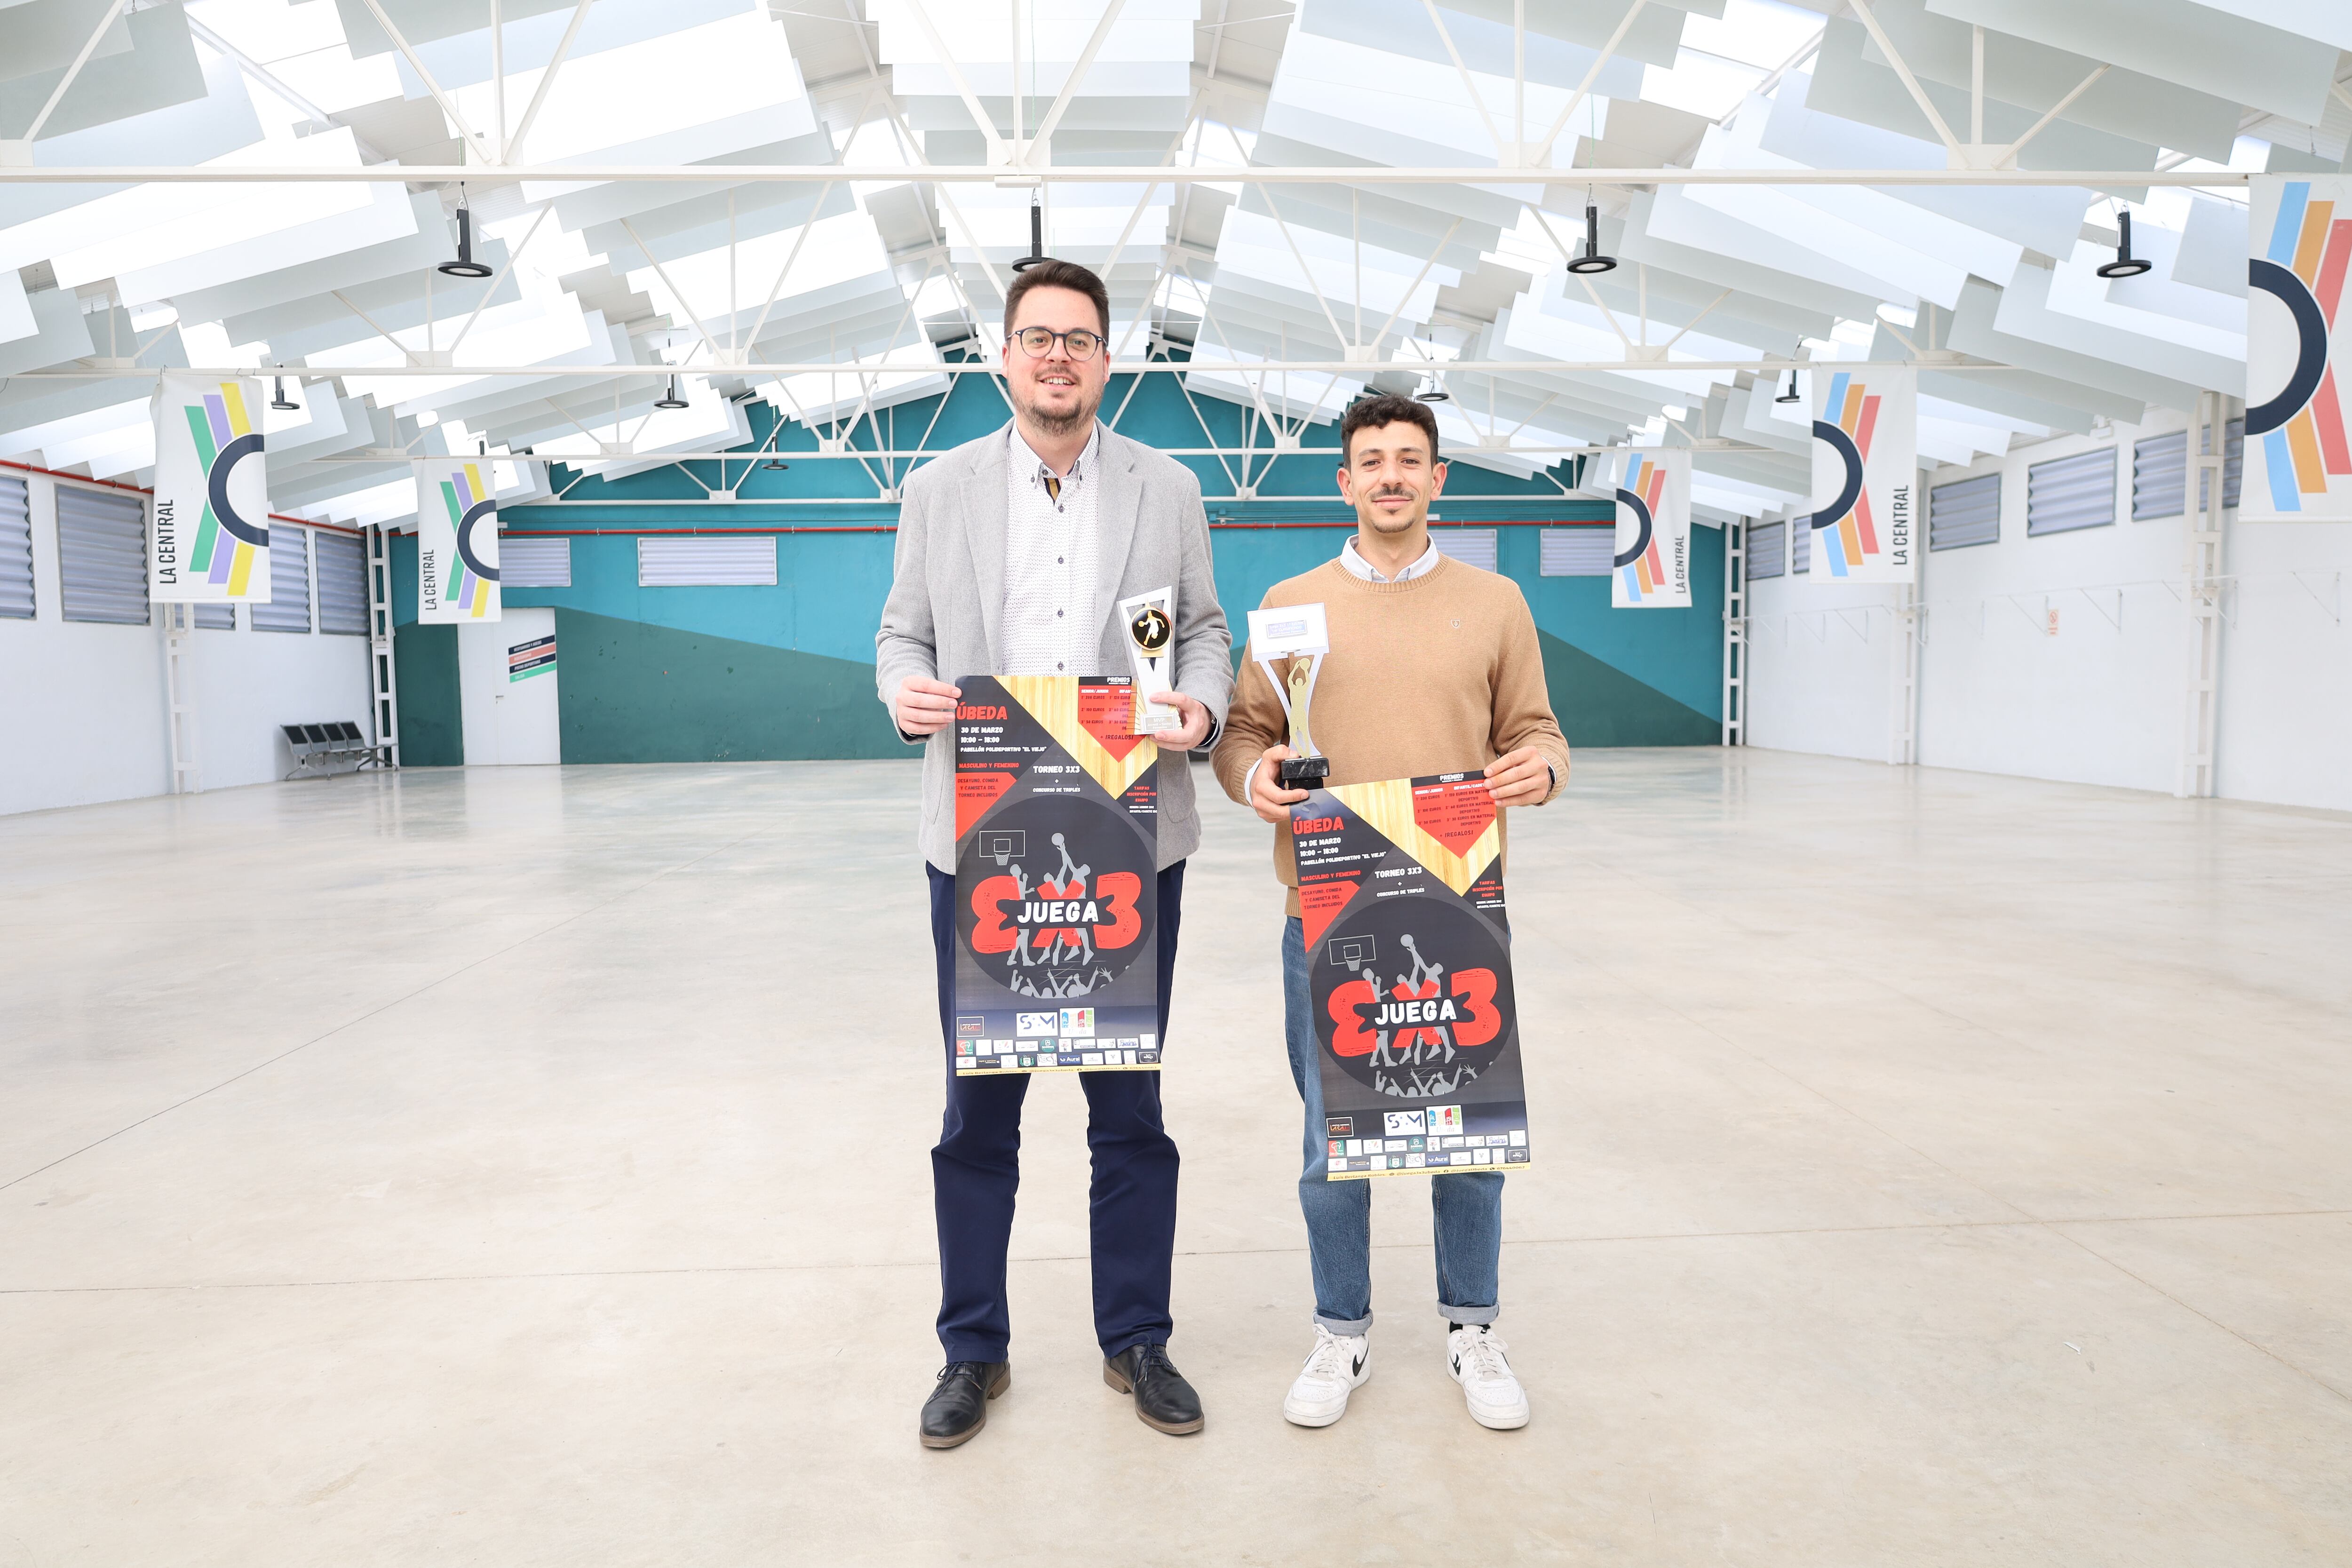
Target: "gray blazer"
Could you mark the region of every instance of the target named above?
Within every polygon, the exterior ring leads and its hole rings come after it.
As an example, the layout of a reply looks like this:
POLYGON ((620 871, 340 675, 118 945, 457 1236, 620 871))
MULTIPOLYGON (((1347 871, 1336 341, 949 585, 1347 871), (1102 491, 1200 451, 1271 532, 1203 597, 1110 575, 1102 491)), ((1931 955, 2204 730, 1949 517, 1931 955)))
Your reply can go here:
MULTIPOLYGON (((877 636, 877 691, 886 707, 905 678, 948 679, 999 672, 1007 537, 1007 427, 997 431, 958 447, 913 472, 906 481, 895 552, 894 577, 877 636)), ((1102 431, 1098 603, 1104 610, 1096 674, 1125 674, 1129 668, 1117 602, 1173 583, 1176 589, 1175 688, 1203 702, 1221 728, 1232 694, 1231 633, 1216 595, 1207 524, 1197 478, 1181 463, 1105 427, 1102 431)), ((931 866, 954 870, 953 727, 925 740, 920 847, 931 866)), ((1172 753, 1160 765, 1158 864, 1164 869, 1197 848, 1201 834, 1191 769, 1172 753)))

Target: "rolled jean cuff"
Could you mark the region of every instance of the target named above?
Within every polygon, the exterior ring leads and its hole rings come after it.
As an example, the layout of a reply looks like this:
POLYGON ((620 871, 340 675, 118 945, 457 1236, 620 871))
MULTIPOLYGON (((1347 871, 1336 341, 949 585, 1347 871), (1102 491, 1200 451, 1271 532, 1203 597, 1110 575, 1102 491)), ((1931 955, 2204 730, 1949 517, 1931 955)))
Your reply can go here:
POLYGON ((1499 1306, 1492 1305, 1482 1307, 1459 1307, 1440 1305, 1437 1310, 1442 1317, 1457 1325, 1479 1325, 1491 1324, 1498 1320, 1499 1306))
POLYGON ((1369 1312, 1360 1319, 1340 1320, 1323 1314, 1318 1310, 1312 1321, 1335 1335, 1358 1336, 1366 1334, 1374 1319, 1369 1312))

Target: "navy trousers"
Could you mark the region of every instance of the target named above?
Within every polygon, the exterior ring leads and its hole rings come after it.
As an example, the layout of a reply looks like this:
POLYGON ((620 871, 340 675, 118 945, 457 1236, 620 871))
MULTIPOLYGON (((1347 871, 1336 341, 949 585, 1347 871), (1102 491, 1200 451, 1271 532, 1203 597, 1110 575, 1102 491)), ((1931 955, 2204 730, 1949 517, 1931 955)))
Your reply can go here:
MULTIPOLYGON (((928 867, 941 1026, 948 1076, 940 1141, 931 1152, 942 1287, 938 1331, 947 1361, 1002 1362, 1008 1359, 1007 1253, 1019 1178, 1020 1119, 1030 1075, 1006 1074, 958 1078, 953 1069, 955 880, 934 867, 928 867)), ((1168 1342, 1172 1325, 1169 1306, 1180 1153, 1162 1126, 1159 1073, 1129 1070, 1079 1073, 1089 1112, 1091 1257, 1095 1330, 1107 1360, 1136 1345, 1168 1342)), ((1184 869, 1181 862, 1158 873, 1159 1037, 1165 1051, 1184 869)))

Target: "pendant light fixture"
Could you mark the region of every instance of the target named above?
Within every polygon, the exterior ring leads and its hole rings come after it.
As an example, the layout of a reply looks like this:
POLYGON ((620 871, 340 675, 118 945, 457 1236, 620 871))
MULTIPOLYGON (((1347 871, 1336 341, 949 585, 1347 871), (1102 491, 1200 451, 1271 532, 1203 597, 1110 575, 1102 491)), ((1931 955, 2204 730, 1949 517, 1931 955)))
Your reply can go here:
POLYGON ((2146 258, 2134 257, 2131 253, 2131 219, 2128 208, 2119 208, 2117 216, 2120 227, 2120 241, 2116 259, 2099 266, 2095 270, 2099 277, 2111 279, 2136 277, 2150 271, 2153 264, 2146 258))
POLYGON ((285 378, 280 375, 274 378, 274 390, 273 396, 268 405, 271 409, 280 411, 299 411, 301 405, 287 397, 285 378))
POLYGON ((763 469, 772 471, 782 471, 789 469, 790 465, 779 458, 772 458, 760 465, 763 469))
POLYGON ((458 239, 457 258, 438 265, 437 270, 448 276, 470 279, 485 279, 493 275, 493 268, 477 260, 473 256, 470 213, 461 184, 460 202, 456 210, 458 239))
POLYGON ((659 409, 681 409, 688 406, 688 403, 680 394, 678 378, 674 373, 668 381, 667 392, 664 395, 655 400, 653 406, 659 409))
POLYGON ((1775 397, 1776 404, 1794 404, 1801 401, 1801 395, 1798 388, 1797 373, 1793 368, 1790 372, 1786 389, 1775 397))
POLYGON ((1416 395, 1416 400, 1433 404, 1451 401, 1451 395, 1433 381, 1429 389, 1416 395))
POLYGON ((1614 257, 1601 255, 1599 250, 1597 215, 1597 207, 1589 203, 1587 208, 1587 232, 1583 254, 1569 261, 1566 268, 1572 273, 1586 275, 1598 274, 1615 269, 1619 263, 1614 257))
POLYGON ((1011 263, 1014 272, 1024 271, 1048 259, 1043 252, 1042 207, 1040 196, 1034 195, 1030 210, 1032 238, 1030 254, 1011 263))

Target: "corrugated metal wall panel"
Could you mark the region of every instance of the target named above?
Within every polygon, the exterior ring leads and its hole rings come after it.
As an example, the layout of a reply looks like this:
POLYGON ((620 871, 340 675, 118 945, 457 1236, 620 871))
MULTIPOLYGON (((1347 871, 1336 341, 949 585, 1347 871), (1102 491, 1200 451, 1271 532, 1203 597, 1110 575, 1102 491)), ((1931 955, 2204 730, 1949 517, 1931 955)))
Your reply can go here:
POLYGON ((0 618, 34 618, 36 612, 32 563, 28 484, 22 478, 0 477, 0 618))
POLYGON ((62 617, 67 620, 142 626, 150 624, 147 575, 144 502, 140 497, 60 484, 56 489, 62 617))
POLYGON ((778 583, 776 539, 773 535, 747 537, 667 538, 642 537, 638 539, 638 581, 641 587, 718 585, 772 586, 778 583))
POLYGON ((1781 576, 1786 574, 1789 524, 1785 521, 1750 524, 1746 547, 1746 572, 1749 582, 1781 576))
POLYGON ((2183 431, 2140 439, 2134 444, 2132 515, 2134 521, 2178 516, 2184 511, 2187 493, 2188 433, 2183 431))
POLYGON ((1539 575, 1551 577, 1609 576, 1613 565, 1613 528, 1601 526, 1544 529, 1540 531, 1539 575))
POLYGON ((2000 539, 2000 475, 1997 472, 1934 488, 1930 489, 1929 547, 1932 551, 1994 543, 2000 539))
POLYGON ((569 588, 572 584, 570 537, 536 537, 516 534, 502 534, 499 541, 501 588, 569 588))
POLYGON ((359 538, 320 531, 316 536, 319 612, 319 629, 322 634, 362 636, 367 635, 368 599, 363 543, 359 538))
POLYGON ((2027 536, 2037 537, 2114 524, 2116 516, 2116 453, 2110 447, 2032 465, 2028 470, 2027 536))
POLYGON ((311 628, 308 541, 310 531, 292 524, 273 524, 269 530, 269 568, 270 603, 250 603, 249 613, 254 630, 308 634, 311 628))
POLYGON ((1468 528, 1444 527, 1431 530, 1431 536, 1443 554, 1489 572, 1498 570, 1498 530, 1491 528, 1468 528))

